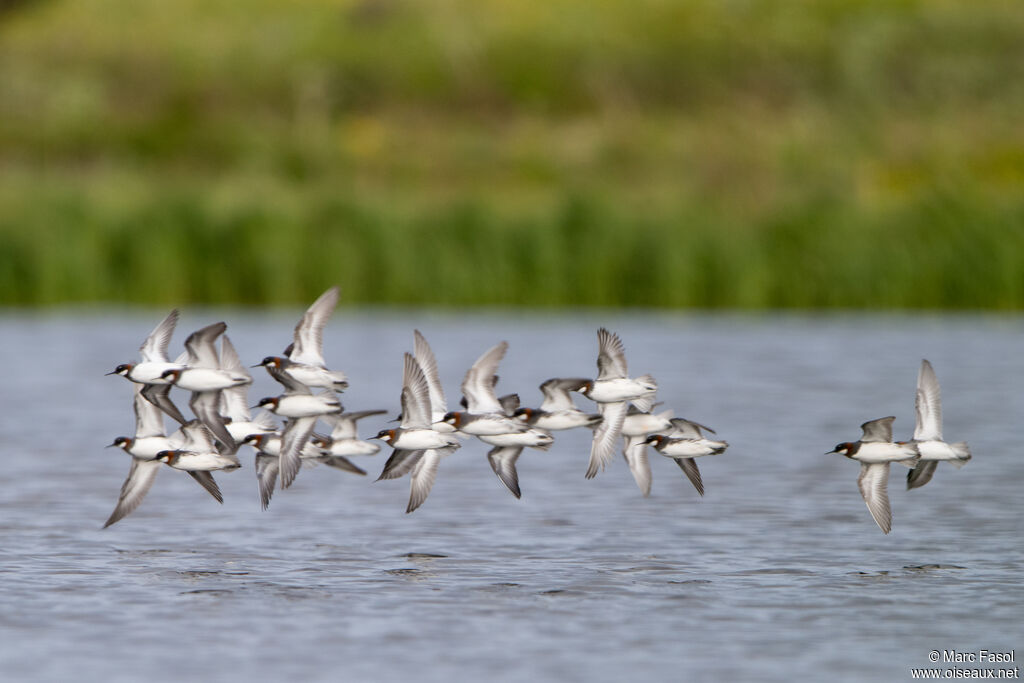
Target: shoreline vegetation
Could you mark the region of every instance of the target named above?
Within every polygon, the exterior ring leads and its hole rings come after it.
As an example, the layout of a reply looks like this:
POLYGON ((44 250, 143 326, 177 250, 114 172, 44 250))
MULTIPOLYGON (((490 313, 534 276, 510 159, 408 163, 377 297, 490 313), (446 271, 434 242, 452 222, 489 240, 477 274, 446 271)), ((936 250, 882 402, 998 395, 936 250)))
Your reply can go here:
POLYGON ((801 0, 756 2, 564 0, 518 3, 501 0, 413 0, 201 2, 25 0, 0 11, 0 306, 26 306, 113 302, 146 305, 301 304, 335 283, 352 305, 814 309, 1024 310, 1024 14, 1014 2, 801 0))

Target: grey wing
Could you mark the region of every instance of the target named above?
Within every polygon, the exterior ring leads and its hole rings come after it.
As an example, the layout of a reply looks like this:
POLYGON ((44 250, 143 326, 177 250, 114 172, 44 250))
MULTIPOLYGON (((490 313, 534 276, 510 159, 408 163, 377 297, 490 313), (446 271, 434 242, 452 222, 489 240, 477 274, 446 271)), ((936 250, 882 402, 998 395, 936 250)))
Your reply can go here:
POLYGON ((218 486, 213 478, 212 473, 207 471, 188 471, 188 474, 195 480, 220 503, 223 503, 223 498, 218 486))
POLYGON ((700 430, 706 431, 712 434, 716 433, 713 429, 692 421, 682 418, 674 418, 670 420, 674 430, 668 435, 677 438, 700 439, 704 437, 700 430))
POLYGON ((323 367, 324 361, 322 350, 322 340, 324 327, 337 304, 339 296, 339 288, 335 285, 323 293, 307 310, 297 325, 294 331, 294 340, 291 352, 287 356, 293 361, 323 367))
MULTIPOLYGON (((141 438, 165 435, 163 419, 161 410, 147 399, 143 392, 145 388, 141 385, 135 385, 134 409, 135 415, 135 438, 141 438)), ((171 385, 162 385, 169 388, 171 385)))
POLYGON ((218 369, 219 361, 214 343, 217 338, 226 330, 226 323, 219 322, 207 326, 191 334, 186 340, 185 345, 188 356, 187 364, 192 367, 218 369))
POLYGON ((407 515, 423 504, 429 494, 436 479, 438 467, 441 456, 435 449, 426 450, 411 471, 410 496, 406 511, 407 515))
POLYGON ((895 417, 892 415, 863 423, 861 427, 863 431, 862 442, 892 442, 892 428, 895 417))
POLYGON ((198 420, 194 420, 182 426, 179 431, 184 438, 181 447, 185 451, 206 452, 211 452, 215 450, 214 439, 213 435, 207 427, 198 420))
POLYGON ((333 425, 331 438, 335 440, 350 439, 357 439, 357 421, 366 417, 377 415, 385 414, 387 410, 368 410, 363 411, 348 412, 338 415, 333 415, 328 419, 333 425))
POLYGON ((495 394, 494 386, 497 369, 508 348, 508 343, 503 341, 482 354, 465 375, 461 388, 466 401, 467 410, 471 413, 478 414, 502 412, 502 407, 495 394))
POLYGON ((395 449, 387 461, 377 481, 400 478, 411 471, 422 457, 425 451, 421 450, 404 450, 395 449))
POLYGON ((914 435, 914 440, 942 440, 942 415, 940 387, 935 373, 929 361, 922 360, 918 378, 915 404, 916 414, 916 423, 914 435))
POLYGON ((343 417, 347 417, 353 421, 357 421, 367 417, 378 415, 386 414, 388 411, 384 409, 376 409, 372 410, 356 411, 343 413, 343 417))
POLYGON ((915 468, 909 470, 907 474, 907 490, 921 487, 928 483, 932 478, 938 465, 938 461, 928 461, 920 460, 915 468))
POLYGON ((581 389, 589 380, 578 378, 551 378, 539 386, 545 398, 539 409, 549 412, 555 412, 565 410, 571 410, 576 407, 572 400, 569 392, 581 389))
POLYGON ((367 472, 350 461, 346 456, 325 456, 320 459, 321 462, 333 468, 336 468, 351 473, 365 476, 367 472))
POLYGON ((324 417, 332 425, 331 434, 331 438, 337 441, 348 438, 358 438, 355 423, 363 418, 367 418, 377 415, 384 415, 388 411, 357 411, 350 413, 343 413, 339 415, 332 415, 324 417))
POLYGON ((447 411, 447 403, 439 377, 437 362, 432 349, 423 336, 418 330, 414 330, 414 354, 423 371, 428 384, 431 410, 436 413, 443 413, 447 411))
POLYGON ((487 457, 492 469, 501 481, 517 499, 521 498, 521 494, 516 467, 516 463, 522 451, 522 447, 495 447, 488 452, 487 457))
POLYGON ((273 379, 285 387, 286 393, 303 394, 310 394, 311 392, 307 386, 299 382, 283 370, 271 365, 265 366, 268 373, 273 379))
POLYGON ((225 422, 219 411, 220 397, 217 391, 209 392, 193 392, 190 406, 197 418, 210 432, 213 436, 227 448, 230 453, 237 451, 237 445, 227 429, 225 422))
POLYGON ((428 384, 421 366, 411 354, 405 352, 404 357, 403 388, 401 396, 402 420, 400 424, 401 428, 429 428, 432 421, 428 384))
POLYGON ((612 459, 628 406, 624 402, 598 404, 602 415, 602 421, 596 428, 594 432, 590 457, 586 478, 591 479, 612 459))
POLYGON ((277 430, 277 425, 272 414, 268 411, 262 410, 250 421, 267 432, 273 432, 277 430))
POLYGON ((164 362, 168 361, 167 352, 168 346, 179 317, 179 311, 174 309, 156 326, 144 341, 139 350, 142 360, 149 362, 164 362))
POLYGON ((704 489, 699 468, 694 458, 674 458, 677 464, 702 497, 704 494, 704 489))
POLYGON ((156 406, 173 419, 183 425, 187 423, 188 421, 173 402, 170 397, 171 384, 160 385, 152 384, 143 386, 141 392, 142 396, 152 404, 156 406))
POLYGON ((598 370, 598 380, 618 378, 624 378, 628 375, 624 346, 618 335, 610 332, 603 327, 598 330, 599 353, 597 362, 598 370))
POLYGON ((323 417, 324 421, 331 425, 331 440, 340 440, 357 438, 356 423, 348 414, 331 414, 323 417))
POLYGON ((518 394, 514 393, 502 396, 498 400, 504 414, 509 417, 513 416, 515 412, 520 406, 520 398, 518 394))
POLYGON ((142 461, 132 458, 130 471, 120 490, 119 499, 112 513, 105 523, 103 528, 106 528, 128 515, 138 507, 149 490, 162 463, 157 460, 142 461))
POLYGON ((247 422, 251 420, 251 414, 248 402, 248 398, 249 384, 242 384, 237 386, 224 389, 220 391, 220 406, 219 411, 225 418, 229 418, 233 422, 247 422))
POLYGON ((231 372, 232 375, 239 375, 247 377, 251 382, 253 378, 242 362, 233 344, 227 335, 221 337, 221 344, 220 365, 221 369, 231 372))
POLYGON ((890 467, 888 462, 883 463, 863 464, 858 479, 858 485, 869 511, 879 527, 886 535, 891 531, 891 510, 887 490, 887 485, 890 467))
POLYGON ((646 451, 645 437, 641 436, 626 437, 623 454, 636 483, 645 497, 649 495, 651 489, 652 477, 650 465, 646 451))
MULTIPOLYGON (((234 421, 243 422, 249 421, 251 417, 248 402, 248 384, 241 384, 221 391, 222 414, 234 421)), ((221 369, 231 372, 233 375, 247 377, 251 385, 253 378, 244 366, 234 346, 227 335, 223 335, 221 342, 221 369)))
POLYGON ((311 435, 317 420, 317 417, 304 417, 288 420, 282 436, 282 442, 280 456, 281 489, 288 488, 294 480, 301 466, 301 453, 311 435))
POLYGON ((279 457, 258 453, 255 459, 255 466, 262 510, 266 510, 272 497, 279 470, 279 457))

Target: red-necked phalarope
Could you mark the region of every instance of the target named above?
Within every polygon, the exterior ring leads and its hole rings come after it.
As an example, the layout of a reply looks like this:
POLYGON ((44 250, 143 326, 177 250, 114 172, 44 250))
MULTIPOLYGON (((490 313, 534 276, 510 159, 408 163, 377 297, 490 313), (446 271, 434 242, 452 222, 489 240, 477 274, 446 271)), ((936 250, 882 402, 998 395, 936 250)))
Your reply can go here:
POLYGON ((932 366, 928 360, 922 360, 918 378, 915 406, 916 410, 916 424, 912 442, 916 445, 921 458, 917 466, 907 473, 907 490, 923 486, 930 481, 939 462, 946 461, 959 469, 972 458, 967 442, 946 443, 942 436, 942 414, 940 386, 932 366))
MULTIPOLYGON (((323 293, 307 310, 295 327, 292 344, 287 348, 283 356, 269 356, 263 359, 259 365, 268 369, 272 367, 309 388, 322 388, 339 391, 348 387, 347 377, 343 372, 327 370, 323 355, 323 331, 330 316, 337 304, 339 296, 339 289, 336 285, 323 293)), ((274 378, 280 381, 278 375, 271 373, 274 378)))
POLYGON ((120 364, 111 372, 106 374, 118 374, 136 383, 144 385, 143 396, 181 424, 188 422, 168 396, 172 384, 163 376, 167 370, 184 368, 182 364, 168 362, 167 348, 179 317, 179 311, 175 308, 156 326, 145 340, 139 350, 141 362, 120 364))
POLYGON ((869 511, 881 530, 886 534, 890 533, 892 516, 887 490, 890 463, 898 462, 912 468, 916 466, 920 458, 916 445, 909 443, 892 441, 892 426, 895 418, 891 416, 866 422, 861 425, 863 435, 860 441, 839 443, 829 454, 837 453, 861 462, 861 470, 858 480, 858 485, 869 511))
POLYGON ((599 372, 597 379, 586 382, 580 389, 580 393, 597 402, 603 419, 595 430, 586 478, 591 479, 611 460, 627 411, 627 403, 632 402, 641 412, 650 412, 658 386, 652 376, 646 375, 634 379, 629 378, 623 343, 619 337, 601 327, 598 331, 599 352, 597 363, 599 372))

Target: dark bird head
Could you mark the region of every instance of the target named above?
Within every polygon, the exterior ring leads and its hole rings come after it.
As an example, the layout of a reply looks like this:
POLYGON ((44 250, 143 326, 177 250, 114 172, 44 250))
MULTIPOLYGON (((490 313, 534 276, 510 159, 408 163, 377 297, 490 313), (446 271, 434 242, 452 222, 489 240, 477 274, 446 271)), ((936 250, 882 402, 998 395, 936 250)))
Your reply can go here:
POLYGON ((240 443, 251 445, 257 448, 260 448, 264 439, 266 435, 261 433, 248 434, 240 443))
POLYGON ((854 449, 854 444, 849 442, 842 442, 844 443, 837 444, 834 449, 826 454, 839 454, 844 455, 848 457, 852 456, 854 449))
POLYGON ((106 447, 117 447, 127 450, 131 448, 134 442, 134 438, 123 436, 119 436, 110 444, 106 447))
POLYGON ((375 439, 379 439, 389 443, 394 440, 396 430, 389 429, 387 430, 382 430, 375 436, 370 438, 375 439))
POLYGON ((155 459, 170 465, 176 461, 183 451, 177 450, 165 450, 158 453, 155 459))
POLYGON ((279 397, 263 397, 254 408, 257 409, 261 408, 265 408, 271 411, 275 410, 279 403, 279 397))
POLYGON ((105 374, 107 375, 111 375, 115 374, 125 376, 129 373, 134 366, 134 364, 130 363, 124 363, 119 365, 112 371, 105 374))
POLYGON ((533 415, 536 411, 530 408, 518 408, 513 412, 513 417, 518 418, 525 422, 529 422, 533 415))

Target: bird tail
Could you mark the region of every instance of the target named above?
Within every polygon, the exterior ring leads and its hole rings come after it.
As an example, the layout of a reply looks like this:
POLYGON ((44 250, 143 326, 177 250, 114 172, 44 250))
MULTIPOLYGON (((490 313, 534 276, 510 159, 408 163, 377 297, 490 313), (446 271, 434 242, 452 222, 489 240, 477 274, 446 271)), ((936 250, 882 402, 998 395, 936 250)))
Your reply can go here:
POLYGON ((653 376, 649 374, 645 374, 637 378, 638 382, 648 385, 649 389, 653 391, 657 391, 657 382, 653 376))
POLYGON ((922 457, 918 454, 910 458, 898 461, 899 463, 908 467, 912 469, 916 468, 922 457))
POLYGON ((950 445, 958 459, 949 461, 953 466, 960 468, 972 458, 967 442, 957 442, 950 445))

